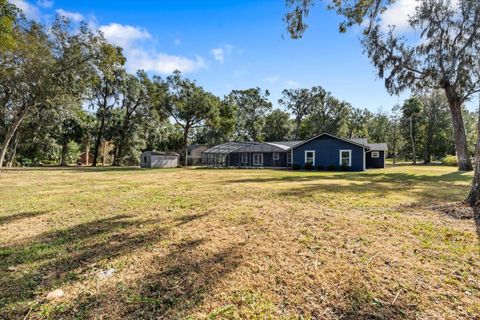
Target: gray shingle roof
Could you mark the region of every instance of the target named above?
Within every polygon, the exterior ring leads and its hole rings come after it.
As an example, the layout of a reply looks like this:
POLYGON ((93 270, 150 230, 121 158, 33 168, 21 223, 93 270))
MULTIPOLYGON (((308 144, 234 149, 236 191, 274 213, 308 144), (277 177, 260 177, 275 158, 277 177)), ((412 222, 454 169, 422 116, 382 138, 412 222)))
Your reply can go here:
POLYGON ((367 144, 367 146, 371 149, 369 150, 378 151, 387 151, 388 149, 388 147, 386 143, 374 143, 370 144, 367 144))

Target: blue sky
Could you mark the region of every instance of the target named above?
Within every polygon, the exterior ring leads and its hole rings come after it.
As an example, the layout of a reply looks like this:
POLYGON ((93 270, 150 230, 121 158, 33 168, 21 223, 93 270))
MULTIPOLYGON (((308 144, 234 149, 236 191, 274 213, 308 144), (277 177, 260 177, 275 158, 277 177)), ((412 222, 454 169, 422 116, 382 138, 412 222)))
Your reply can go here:
MULTIPOLYGON (((288 37, 282 19, 286 10, 284 0, 247 0, 239 1, 203 0, 168 1, 144 0, 87 0, 77 1, 55 0, 11 0, 24 10, 29 17, 45 22, 49 22, 55 13, 61 13, 75 21, 86 20, 92 27, 102 30, 110 41, 122 46, 129 61, 127 67, 131 72, 140 67, 152 74, 167 75, 174 69, 178 68, 188 77, 195 80, 206 89, 220 96, 227 94, 231 89, 243 89, 257 86, 271 91, 271 100, 276 107, 283 88, 308 87, 319 85, 330 91, 337 97, 352 103, 355 107, 368 109, 374 112, 390 110, 394 104, 403 101, 407 94, 398 97, 388 95, 381 80, 376 78, 375 71, 362 51, 355 30, 345 34, 338 34, 338 17, 318 6, 312 13, 309 20, 310 28, 301 40, 293 40, 288 37)), ((395 12, 391 10, 389 19, 399 24, 404 22, 410 0, 400 0, 395 12)))

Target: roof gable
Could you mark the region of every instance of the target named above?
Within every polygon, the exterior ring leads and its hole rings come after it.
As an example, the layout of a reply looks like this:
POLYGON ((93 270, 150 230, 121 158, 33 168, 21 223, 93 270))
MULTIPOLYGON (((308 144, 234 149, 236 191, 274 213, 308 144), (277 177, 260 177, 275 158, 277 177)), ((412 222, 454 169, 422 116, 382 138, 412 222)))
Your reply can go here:
POLYGON ((339 140, 349 143, 353 145, 359 146, 364 148, 368 149, 370 148, 366 145, 347 139, 341 138, 331 134, 327 133, 323 133, 296 145, 291 148, 293 149, 309 142, 317 139, 323 136, 328 136, 333 138, 339 140))

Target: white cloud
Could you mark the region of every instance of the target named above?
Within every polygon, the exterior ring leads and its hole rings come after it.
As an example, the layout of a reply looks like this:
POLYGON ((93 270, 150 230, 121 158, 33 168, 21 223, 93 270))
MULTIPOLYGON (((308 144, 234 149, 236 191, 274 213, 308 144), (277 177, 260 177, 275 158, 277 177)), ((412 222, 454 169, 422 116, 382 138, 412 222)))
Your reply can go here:
POLYGON ((233 50, 233 46, 228 44, 227 44, 222 47, 216 48, 214 48, 210 51, 214 58, 216 60, 221 64, 223 64, 225 60, 225 58, 230 56, 233 50))
POLYGON ((295 81, 291 80, 288 80, 286 83, 286 87, 291 88, 296 88, 300 87, 299 83, 295 81))
POLYGON ((40 20, 41 16, 40 10, 35 6, 31 4, 24 0, 11 0, 10 2, 13 4, 23 12, 28 19, 39 20, 40 20))
POLYGON ((54 4, 54 1, 52 0, 37 0, 36 4, 40 7, 45 8, 52 8, 54 4))
POLYGON ((221 48, 215 48, 211 50, 211 54, 215 57, 213 58, 221 63, 219 64, 223 64, 224 62, 224 50, 221 48))
POLYGON ((64 17, 67 18, 73 22, 78 23, 84 20, 85 20, 83 15, 79 13, 75 12, 72 12, 61 9, 57 9, 55 12, 59 15, 64 17))
POLYGON ((193 59, 182 56, 171 55, 152 49, 144 49, 153 44, 148 41, 152 39, 152 35, 146 30, 141 28, 128 25, 123 25, 116 23, 100 26, 99 30, 102 31, 106 39, 113 44, 122 47, 125 55, 127 59, 127 63, 126 67, 128 71, 133 72, 139 69, 164 74, 169 74, 176 70, 178 70, 184 73, 188 73, 207 68, 205 61, 198 55, 193 59))
MULTIPOLYGON (((386 30, 390 26, 396 25, 396 31, 403 32, 410 30, 409 17, 413 15, 418 4, 418 0, 398 0, 383 13, 381 18, 382 28, 386 30)), ((451 4, 456 7, 459 0, 451 0, 451 4)))
POLYGON ((106 39, 113 44, 120 46, 126 49, 134 43, 139 40, 151 39, 151 35, 144 29, 127 25, 123 25, 116 23, 110 23, 112 24, 102 26, 99 28, 103 33, 106 39))
POLYGON ((200 69, 204 69, 207 67, 203 59, 197 55, 194 60, 186 57, 171 55, 155 51, 149 52, 142 49, 132 49, 126 50, 127 60, 127 69, 132 72, 138 69, 144 69, 142 70, 157 72, 163 74, 169 74, 176 70, 178 70, 184 73, 188 73, 196 71, 200 69))

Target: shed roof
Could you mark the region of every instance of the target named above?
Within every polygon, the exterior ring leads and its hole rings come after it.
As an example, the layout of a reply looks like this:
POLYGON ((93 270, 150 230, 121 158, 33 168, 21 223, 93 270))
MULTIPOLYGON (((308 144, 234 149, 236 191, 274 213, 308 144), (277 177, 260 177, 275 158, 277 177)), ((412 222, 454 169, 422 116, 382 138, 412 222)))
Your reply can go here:
POLYGON ((368 139, 366 138, 352 138, 348 140, 352 140, 354 142, 366 145, 368 144, 368 139))
POLYGON ((192 144, 187 147, 187 148, 189 151, 199 148, 205 148, 209 149, 208 148, 206 145, 198 144, 192 144))
POLYGON ((371 144, 367 144, 370 149, 370 150, 381 151, 387 151, 388 149, 388 147, 386 143, 373 143, 371 144))
POLYGON ((169 152, 153 151, 145 151, 141 154, 159 155, 166 155, 175 156, 179 156, 179 154, 174 152, 169 152))

